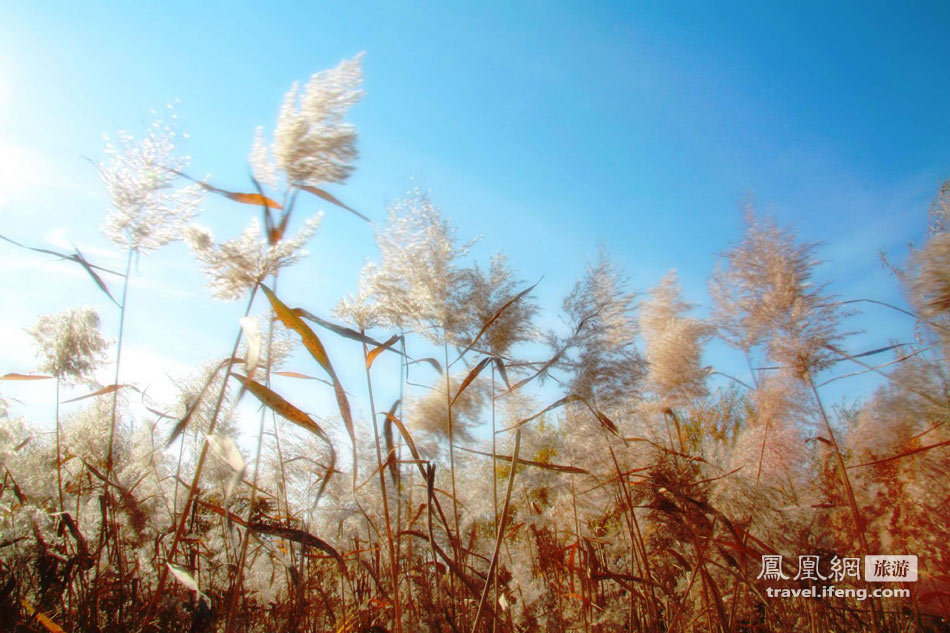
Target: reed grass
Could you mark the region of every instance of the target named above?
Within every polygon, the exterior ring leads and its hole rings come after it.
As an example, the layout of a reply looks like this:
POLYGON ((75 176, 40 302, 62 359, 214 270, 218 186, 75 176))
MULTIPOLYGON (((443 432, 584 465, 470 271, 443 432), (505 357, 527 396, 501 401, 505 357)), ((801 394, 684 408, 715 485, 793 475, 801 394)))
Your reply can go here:
MULTIPOLYGON (((369 217, 324 188, 342 184, 353 168, 355 131, 342 117, 361 95, 359 59, 346 62, 287 95, 272 147, 256 144, 250 193, 229 191, 189 177, 182 161, 166 160, 169 144, 138 153, 104 178, 111 192, 137 186, 129 167, 160 158, 162 192, 183 180, 179 195, 154 203, 150 219, 138 209, 117 209, 150 229, 127 235, 113 217, 111 237, 127 247, 113 384, 61 401, 68 377, 89 376, 105 345, 88 332, 84 349, 57 346, 64 338, 37 336, 41 350, 61 349, 33 372, 1 376, 12 392, 20 381, 55 379, 55 441, 0 406, 0 629, 12 631, 175 631, 375 633, 413 631, 517 632, 942 631, 950 613, 948 490, 950 430, 949 313, 942 229, 910 256, 901 281, 908 286, 908 307, 891 306, 911 320, 915 342, 847 353, 848 306, 879 300, 835 298, 813 282, 815 246, 749 211, 744 239, 726 253, 712 279, 713 309, 709 318, 695 317, 670 274, 639 305, 619 270, 603 256, 566 295, 562 329, 539 333, 533 286, 519 282, 502 257, 481 269, 427 194, 412 191, 376 229, 381 261, 363 268, 358 292, 333 309, 277 288, 278 273, 297 262, 316 222, 289 236, 294 208, 326 203, 341 211, 328 221, 359 222, 369 217), (239 327, 229 354, 181 392, 188 402, 178 408, 143 397, 147 419, 123 397, 140 386, 119 384, 132 258, 179 237, 188 240, 218 299, 245 298, 244 318, 258 302, 269 314, 266 342, 239 327), (792 579, 798 555, 820 554, 824 561, 875 553, 918 554, 921 581, 899 584, 911 597, 777 599, 766 596, 769 586, 804 588, 810 581, 792 579), (195 211, 195 192, 220 197, 237 210, 260 212, 239 239, 217 243, 205 229, 181 223, 195 211), (850 377, 845 361, 886 377, 885 386, 848 411, 826 408, 821 387, 850 377), (750 373, 731 376, 702 365, 704 345, 717 336, 747 357, 750 373), (244 438, 232 412, 243 397, 262 405, 257 436, 244 438), (335 406, 316 412, 313 402, 286 396, 296 379, 329 396, 335 406), (757 579, 761 558, 782 553, 786 581, 757 579), (346 384, 347 366, 362 371, 365 397, 346 384), (396 400, 387 412, 376 409, 381 396, 396 400), (893 354, 884 362, 859 359, 893 354)), ((113 298, 97 267, 82 256, 31 248, 29 257, 55 255, 81 265, 108 300, 113 298)), ((834 584, 857 591, 877 587, 847 576, 834 584)))

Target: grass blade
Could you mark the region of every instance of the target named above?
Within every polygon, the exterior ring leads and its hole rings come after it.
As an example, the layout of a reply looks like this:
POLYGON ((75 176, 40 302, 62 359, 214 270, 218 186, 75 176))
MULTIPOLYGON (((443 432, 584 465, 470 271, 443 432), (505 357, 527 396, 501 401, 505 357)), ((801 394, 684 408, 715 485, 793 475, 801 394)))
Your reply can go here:
POLYGON ((264 385, 244 376, 232 373, 231 375, 237 380, 263 404, 286 419, 315 434, 328 445, 331 454, 330 457, 331 463, 322 481, 316 496, 318 500, 322 496, 330 477, 335 470, 336 460, 336 453, 332 441, 323 429, 307 414, 264 385))
POLYGON ((460 353, 460 357, 469 351, 475 346, 482 336, 496 320, 500 317, 502 313, 519 300, 528 294, 541 282, 540 278, 536 283, 518 293, 510 299, 489 318, 483 325, 478 333, 465 349, 460 353))
POLYGON ((492 359, 492 357, 485 357, 470 371, 461 384, 455 395, 452 399, 449 406, 452 406, 465 389, 476 379, 478 375, 492 359))
POLYGON ((370 369, 376 358, 381 354, 388 349, 391 349, 394 344, 399 341, 402 337, 398 335, 394 335, 383 344, 382 344, 369 351, 366 358, 366 369, 370 369))
POLYGON ((225 197, 233 201, 244 204, 264 207, 282 211, 283 207, 275 201, 259 193, 238 193, 225 190, 195 179, 177 170, 171 169, 167 170, 198 185, 205 190, 225 197))
POLYGON ((482 591, 477 610, 474 624, 472 629, 473 633, 477 631, 479 622, 492 582, 492 578, 495 572, 510 508, 511 497, 519 459, 521 436, 521 429, 519 428, 516 433, 512 459, 513 463, 509 475, 503 508, 498 527, 493 554, 486 579, 482 591))
POLYGON ((347 396, 333 368, 322 342, 313 330, 303 322, 302 318, 278 299, 270 289, 262 284, 260 287, 270 302, 277 316, 285 326, 294 331, 300 336, 305 347, 326 372, 332 381, 339 410, 352 443, 353 453, 353 480, 355 485, 357 480, 358 472, 358 464, 357 443, 354 424, 347 396))
POLYGON ((371 219, 345 204, 334 196, 323 190, 309 185, 301 184, 295 184, 294 186, 299 189, 317 196, 331 203, 352 213, 367 222, 371 222, 371 219))
POLYGON ((69 403, 107 394, 112 393, 124 387, 131 387, 131 385, 123 384, 115 384, 113 385, 109 385, 93 392, 82 396, 62 401, 61 404, 69 403))
POLYGON ((0 377, 0 380, 23 381, 44 380, 53 378, 53 376, 43 375, 34 375, 14 373, 8 373, 0 377))
MULTIPOLYGON (((516 462, 520 465, 534 467, 557 472, 579 474, 590 474, 589 471, 579 467, 539 462, 518 458, 516 462)), ((494 457, 491 453, 468 448, 460 446, 456 446, 456 448, 470 453, 488 457, 494 457)), ((504 461, 511 462, 513 458, 507 455, 495 454, 494 458, 504 461)))

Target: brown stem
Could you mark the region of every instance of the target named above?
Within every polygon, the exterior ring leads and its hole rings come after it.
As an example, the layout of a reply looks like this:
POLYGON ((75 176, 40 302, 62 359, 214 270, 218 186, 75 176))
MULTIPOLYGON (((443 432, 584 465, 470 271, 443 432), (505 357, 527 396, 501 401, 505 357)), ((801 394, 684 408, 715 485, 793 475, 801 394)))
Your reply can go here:
MULTIPOLYGON (((395 627, 396 633, 402 633, 402 616, 399 592, 399 562, 396 556, 385 478, 385 471, 382 459, 379 433, 370 368, 368 361, 368 349, 365 341, 363 344, 364 364, 368 393, 372 415, 372 424, 373 428, 381 493, 389 554, 393 589, 393 596, 395 627)), ((388 455, 386 460, 395 458, 395 455, 388 455)))

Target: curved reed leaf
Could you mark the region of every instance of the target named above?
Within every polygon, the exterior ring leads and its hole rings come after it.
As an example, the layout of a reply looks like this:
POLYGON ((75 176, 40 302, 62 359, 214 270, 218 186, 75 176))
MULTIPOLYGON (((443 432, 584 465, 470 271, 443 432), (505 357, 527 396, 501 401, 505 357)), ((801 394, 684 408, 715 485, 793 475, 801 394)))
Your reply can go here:
POLYGON ((330 457, 331 463, 322 480, 314 503, 320 499, 332 474, 335 470, 336 460, 336 453, 332 441, 323 429, 307 414, 264 385, 244 376, 232 373, 231 375, 236 379, 263 404, 286 419, 315 434, 328 445, 331 454, 330 457))
POLYGON ((518 293, 510 299, 489 318, 482 326, 479 332, 469 344, 459 355, 460 357, 472 349, 489 328, 501 315, 505 310, 532 291, 540 282, 540 278, 536 283, 518 293))
MULTIPOLYGON (((557 472, 579 474, 590 474, 590 472, 580 467, 540 462, 518 458, 517 463, 524 466, 529 466, 557 472)), ((511 456, 499 454, 492 455, 491 453, 468 448, 460 446, 455 447, 459 449, 474 454, 487 457, 493 457, 500 460, 511 462, 513 458, 511 456)))
POLYGON ((389 459, 389 466, 391 477, 394 483, 398 483, 399 473, 397 462, 393 457, 395 456, 395 451, 392 428, 393 424, 391 419, 394 415, 402 399, 397 399, 393 404, 385 416, 384 427, 383 432, 385 445, 387 453, 392 459, 389 459))
POLYGON ((371 219, 345 204, 334 196, 323 190, 313 186, 302 184, 295 184, 294 186, 299 189, 317 196, 331 203, 352 213, 367 222, 371 222, 371 219))
POLYGON ((267 197, 259 193, 237 193, 218 188, 205 182, 197 180, 177 170, 171 169, 167 170, 198 185, 205 190, 225 197, 231 200, 239 203, 257 206, 262 206, 271 209, 280 210, 284 208, 281 205, 267 197))
POLYGON ((329 443, 329 438, 323 429, 307 414, 266 386, 247 377, 232 372, 231 376, 237 380, 263 404, 284 418, 315 434, 329 443))
POLYGON ((285 326, 294 331, 300 336, 305 347, 327 373, 332 381, 339 410, 351 440, 353 457, 353 481, 355 486, 358 475, 358 455, 355 428, 349 403, 345 392, 333 368, 325 348, 317 335, 302 319, 295 311, 289 308, 266 286, 261 283, 260 287, 270 302, 277 316, 285 326))
POLYGON ((121 307, 110 292, 107 286, 101 278, 95 271, 98 270, 123 277, 126 275, 88 262, 78 249, 74 247, 75 254, 69 255, 48 249, 36 248, 27 246, 0 234, 0 239, 22 248, 36 252, 53 255, 62 259, 76 262, 83 266, 83 267, 97 285, 109 298, 116 305, 121 307))
POLYGON ((8 373, 0 377, 0 380, 23 381, 44 380, 53 378, 53 376, 43 375, 33 375, 14 373, 8 373))
POLYGON ((258 321, 255 317, 242 317, 239 321, 247 341, 247 352, 245 362, 245 373, 249 376, 253 376, 260 360, 261 342, 261 334, 258 321))
POLYGON ((241 359, 235 358, 229 358, 223 360, 207 379, 197 397, 190 405, 181 419, 175 426, 166 443, 166 447, 170 445, 184 431, 194 414, 197 410, 221 369, 230 364, 241 361, 241 359))
POLYGON ((521 443, 521 429, 519 428, 516 432, 512 458, 513 463, 509 473, 503 509, 498 526, 493 553, 488 573, 483 586, 472 631, 477 632, 479 622, 492 582, 492 578, 496 569, 501 546, 504 539, 505 527, 508 519, 513 488, 517 469, 517 465, 520 461, 518 457, 521 443))
POLYGON ((186 571, 170 564, 171 563, 166 563, 169 570, 175 578, 190 590, 195 591, 199 598, 210 602, 207 596, 201 592, 196 581, 193 576, 186 571))
POLYGON ((387 340, 387 341, 368 352, 366 359, 366 368, 370 369, 376 358, 385 351, 392 348, 395 343, 399 341, 402 337, 398 335, 394 335, 387 340))
POLYGON ((314 380, 330 386, 332 386, 331 382, 324 379, 293 371, 275 371, 270 374, 291 378, 309 380, 314 380))
POLYGON ((426 363, 433 367, 440 375, 444 372, 441 365, 436 359, 430 357, 426 357, 426 358, 411 360, 408 364, 426 363))
POLYGON ((465 389, 476 379, 478 375, 493 358, 489 356, 486 356, 470 371, 461 384, 455 395, 452 399, 449 406, 452 406, 465 389))
POLYGON ((61 404, 74 402, 97 396, 104 395, 115 392, 124 387, 131 387, 131 385, 125 384, 115 384, 113 385, 109 385, 93 392, 88 394, 67 400, 61 401, 61 404))

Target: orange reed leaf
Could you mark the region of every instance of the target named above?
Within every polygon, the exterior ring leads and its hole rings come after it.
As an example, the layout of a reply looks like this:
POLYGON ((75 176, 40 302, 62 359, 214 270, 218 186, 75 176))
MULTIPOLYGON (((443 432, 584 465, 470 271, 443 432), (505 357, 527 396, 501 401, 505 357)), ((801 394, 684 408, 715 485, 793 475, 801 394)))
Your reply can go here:
POLYGON ((61 401, 61 404, 75 402, 89 398, 112 393, 124 387, 129 387, 132 385, 122 384, 116 384, 112 385, 109 385, 93 392, 88 394, 67 400, 61 401))
POLYGON ((365 363, 367 369, 370 369, 377 357, 392 346, 402 338, 398 335, 394 335, 387 340, 387 341, 368 352, 365 363))
POLYGON ((1 380, 30 381, 52 379, 54 376, 42 375, 32 375, 16 373, 8 373, 0 377, 1 380))

